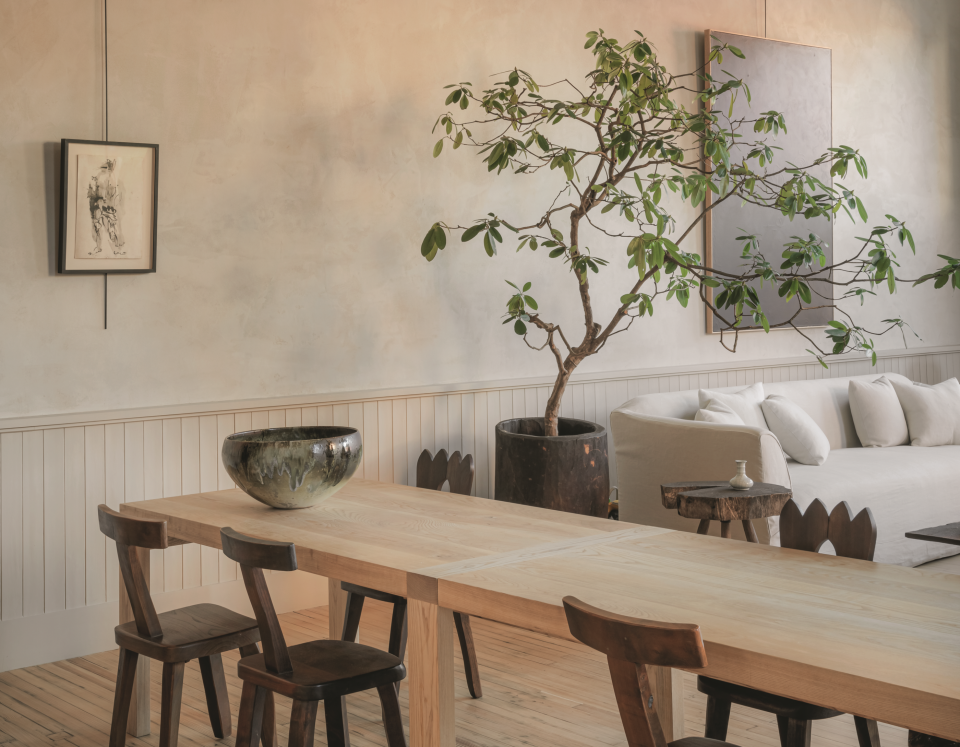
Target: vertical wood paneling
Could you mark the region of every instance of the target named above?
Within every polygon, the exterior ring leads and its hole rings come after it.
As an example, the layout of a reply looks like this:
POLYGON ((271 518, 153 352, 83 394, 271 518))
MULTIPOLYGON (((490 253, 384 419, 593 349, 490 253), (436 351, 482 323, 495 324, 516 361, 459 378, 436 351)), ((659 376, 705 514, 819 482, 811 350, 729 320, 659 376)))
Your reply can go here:
POLYGON ((81 427, 64 429, 64 467, 65 573, 65 605, 67 610, 84 606, 86 602, 85 575, 86 556, 85 547, 86 541, 85 518, 85 458, 84 453, 85 429, 81 427))
MULTIPOLYGON (((474 467, 476 471, 477 456, 475 445, 475 393, 468 393, 460 396, 461 420, 461 439, 460 448, 463 454, 469 454, 473 456, 474 460, 474 467)), ((476 496, 476 477, 470 493, 476 496)))
MULTIPOLYGON (((435 398, 430 396, 420 398, 420 450, 429 449, 432 453, 436 453, 438 449, 436 435, 436 403, 435 398)), ((415 471, 411 473, 411 477, 415 477, 415 471)))
POLYGON ((306 407, 301 409, 301 425, 307 427, 319 425, 318 418, 317 407, 306 407))
MULTIPOLYGON (((227 436, 245 429, 249 431, 249 413, 239 413, 235 414, 222 414, 217 416, 217 438, 216 457, 218 490, 233 488, 234 484, 225 469, 220 456, 223 442, 227 436)), ((218 576, 220 582, 237 580, 237 566, 236 562, 226 557, 221 550, 217 550, 218 566, 218 576)))
POLYGON ((394 482, 393 445, 393 405, 391 400, 383 400, 372 403, 376 406, 378 449, 378 480, 385 482, 394 482))
POLYGON ((43 501, 44 605, 44 612, 60 611, 66 608, 66 570, 65 493, 65 436, 63 428, 43 431, 43 501))
POLYGON ((474 396, 474 414, 475 444, 474 451, 475 459, 476 477, 474 494, 483 497, 489 497, 489 465, 488 442, 493 439, 493 425, 488 424, 488 392, 477 392, 474 396))
POLYGON ((347 415, 347 421, 343 424, 357 429, 360 434, 363 446, 363 452, 360 464, 358 465, 357 472, 357 476, 365 476, 365 464, 367 453, 367 445, 364 431, 363 402, 357 402, 346 405, 347 415))
POLYGON ((379 480, 379 446, 378 409, 376 400, 362 403, 362 419, 363 424, 361 429, 364 447, 363 462, 361 466, 363 476, 367 479, 379 480))
POLYGON ((124 502, 136 502, 144 499, 143 446, 144 422, 140 422, 132 422, 124 424, 124 502))
MULTIPOLYGON (((172 497, 181 495, 181 479, 182 437, 181 422, 178 418, 162 420, 163 456, 162 472, 163 476, 163 497, 172 497)), ((162 588, 166 591, 175 591, 183 588, 183 545, 164 549, 164 572, 162 588)))
POLYGON ((407 437, 407 402, 403 399, 395 399, 389 402, 392 409, 392 434, 393 483, 404 485, 408 483, 407 437))
POLYGON ((434 405, 434 443, 431 449, 435 454, 442 449, 446 449, 450 454, 449 443, 448 396, 444 395, 437 395, 432 398, 434 405))
POLYGON ((449 454, 459 451, 463 452, 462 445, 462 430, 463 426, 462 417, 462 394, 452 394, 447 397, 447 450, 449 454))
POLYGON ((406 442, 407 476, 406 485, 416 485, 416 466, 419 455, 424 447, 422 440, 421 411, 421 399, 412 397, 406 400, 406 442))
POLYGON ((44 558, 43 537, 44 529, 43 460, 44 440, 42 431, 25 432, 23 438, 22 479, 23 506, 22 512, 23 550, 23 613, 25 617, 43 613, 44 605, 44 558))
POLYGON ((270 410, 268 414, 268 428, 280 428, 286 425, 286 410, 270 410))
MULTIPOLYGON (((125 478, 125 444, 124 425, 120 423, 113 423, 105 426, 105 503, 116 511, 124 500, 125 478)), ((119 601, 119 566, 115 543, 104 536, 105 548, 105 579, 108 602, 119 601)))
POLYGON ((86 560, 86 605, 105 603, 106 599, 106 539, 99 530, 97 506, 105 501, 105 429, 103 425, 94 425, 85 427, 85 494, 86 560))
MULTIPOLYGON (((200 492, 207 492, 219 490, 219 475, 220 469, 218 427, 218 417, 212 415, 199 417, 199 471, 200 492)), ((204 586, 219 583, 219 558, 220 552, 215 548, 201 546, 201 582, 204 586)))
POLYGON ((23 433, 6 433, 0 435, 0 508, 2 515, 0 526, 0 615, 4 621, 23 617, 23 534, 22 530, 23 490, 22 468, 23 462, 23 433))
POLYGON ((238 412, 234 414, 235 422, 235 432, 240 432, 252 430, 254 429, 252 412, 246 411, 248 412, 238 412))
POLYGON ((317 425, 334 425, 334 409, 332 405, 317 406, 317 425))
MULTIPOLYGON (((163 425, 161 420, 152 420, 144 423, 144 499, 149 500, 163 497, 163 425)), ((164 550, 151 550, 151 589, 159 591, 164 588, 164 550)))
POLYGON ((501 413, 501 407, 500 392, 495 390, 486 393, 487 399, 487 479, 486 497, 495 498, 495 427, 502 420, 501 413))
POLYGON ((298 427, 302 425, 302 410, 299 408, 292 408, 285 411, 285 423, 286 427, 298 427))
POLYGON ((270 421, 269 412, 260 410, 262 411, 254 411, 250 413, 251 419, 251 429, 256 430, 264 429, 270 427, 270 421))

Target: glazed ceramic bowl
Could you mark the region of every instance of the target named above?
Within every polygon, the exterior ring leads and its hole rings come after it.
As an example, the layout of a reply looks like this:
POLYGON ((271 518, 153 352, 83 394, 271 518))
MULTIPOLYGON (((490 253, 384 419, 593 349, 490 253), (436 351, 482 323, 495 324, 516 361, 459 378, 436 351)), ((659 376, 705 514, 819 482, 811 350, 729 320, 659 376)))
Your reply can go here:
POLYGON ((354 475, 362 455, 361 435, 355 428, 337 426, 307 426, 239 432, 224 439, 221 456, 225 469, 240 489, 263 504, 279 509, 299 509, 316 505, 335 494, 354 475))

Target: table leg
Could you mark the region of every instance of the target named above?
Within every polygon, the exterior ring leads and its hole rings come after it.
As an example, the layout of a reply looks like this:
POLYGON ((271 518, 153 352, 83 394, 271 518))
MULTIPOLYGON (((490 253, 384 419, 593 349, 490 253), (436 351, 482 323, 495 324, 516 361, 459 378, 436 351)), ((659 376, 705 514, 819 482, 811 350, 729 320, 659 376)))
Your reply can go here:
MULTIPOLYGON (((138 737, 150 735, 151 728, 150 701, 150 659, 141 655, 138 659, 135 681, 127 722, 127 732, 131 735, 138 737)), ((119 623, 125 623, 135 620, 123 578, 121 573, 119 585, 119 623)), ((150 549, 139 548, 137 552, 148 589, 150 582, 150 549)))
POLYGON ((759 544, 759 540, 751 520, 745 518, 742 522, 747 541, 757 544, 759 544))
POLYGON ((409 672, 410 747, 455 747, 455 720, 453 666, 454 621, 452 611, 418 599, 408 599, 408 650, 407 661, 409 672))
MULTIPOLYGON (((342 635, 343 627, 345 616, 348 594, 341 589, 340 581, 330 578, 328 582, 329 614, 328 627, 330 640, 340 640, 342 635)), ((355 641, 359 643, 359 628, 355 641)))
POLYGON ((708 534, 711 523, 711 520, 707 519, 701 519, 698 526, 697 530, 697 534, 704 535, 708 534))
POLYGON ((732 539, 731 521, 721 521, 721 537, 723 538, 732 539))
POLYGON ((666 742, 671 742, 684 737, 683 676, 681 671, 663 667, 647 665, 646 668, 652 692, 655 698, 657 711, 666 742))

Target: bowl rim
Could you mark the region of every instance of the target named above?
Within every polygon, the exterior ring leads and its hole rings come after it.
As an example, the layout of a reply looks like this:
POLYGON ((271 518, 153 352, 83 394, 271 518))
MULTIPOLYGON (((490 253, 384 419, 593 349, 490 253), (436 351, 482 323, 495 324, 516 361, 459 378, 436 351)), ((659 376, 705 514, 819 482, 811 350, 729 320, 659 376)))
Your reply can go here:
POLYGON ((273 428, 254 429, 236 432, 225 437, 223 442, 259 444, 307 443, 326 441, 333 439, 347 437, 355 434, 359 436, 359 429, 349 426, 327 425, 288 426, 273 428), (252 438, 255 434, 262 434, 267 432, 290 431, 307 429, 324 428, 339 431, 328 436, 321 436, 305 438, 298 438, 283 440, 265 441, 252 438))

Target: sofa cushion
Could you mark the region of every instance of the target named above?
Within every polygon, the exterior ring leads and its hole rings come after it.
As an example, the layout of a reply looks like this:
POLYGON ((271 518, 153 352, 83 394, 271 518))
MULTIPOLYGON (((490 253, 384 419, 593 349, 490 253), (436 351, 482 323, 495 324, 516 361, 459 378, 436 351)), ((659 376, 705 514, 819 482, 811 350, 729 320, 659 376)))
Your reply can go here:
POLYGON ((799 406, 781 395, 771 395, 763 401, 761 407, 768 427, 778 439, 785 453, 800 464, 819 466, 825 462, 830 452, 830 443, 826 436, 813 419, 799 406))
MULTIPOLYGON (((825 464, 819 467, 788 463, 794 500, 803 511, 816 498, 820 498, 829 510, 842 501, 847 501, 855 514, 867 506, 873 513, 879 530, 875 561, 912 566, 959 553, 958 546, 907 539, 904 532, 960 521, 960 490, 958 486, 960 445, 925 449, 903 446, 880 449, 857 448, 834 450, 825 464)), ((779 545, 778 519, 769 519, 768 523, 772 545, 779 545)))
POLYGON ((894 382, 894 387, 904 413, 909 430, 910 439, 912 446, 933 447, 945 445, 960 445, 960 383, 955 377, 934 386, 917 383, 906 384, 901 382, 894 382))
POLYGON ((699 409, 694 417, 694 421, 718 423, 733 425, 744 425, 742 418, 735 412, 726 405, 716 400, 713 400, 708 403, 707 408, 699 409))
POLYGON ((758 382, 750 386, 735 392, 726 392, 718 390, 711 390, 699 389, 698 394, 700 409, 708 409, 711 402, 719 403, 738 415, 745 425, 767 428, 760 405, 765 398, 762 382, 758 382))
POLYGON ((884 375, 872 382, 855 379, 849 380, 848 391, 851 411, 858 437, 863 447, 887 447, 904 445, 910 443, 906 419, 892 382, 884 375))

